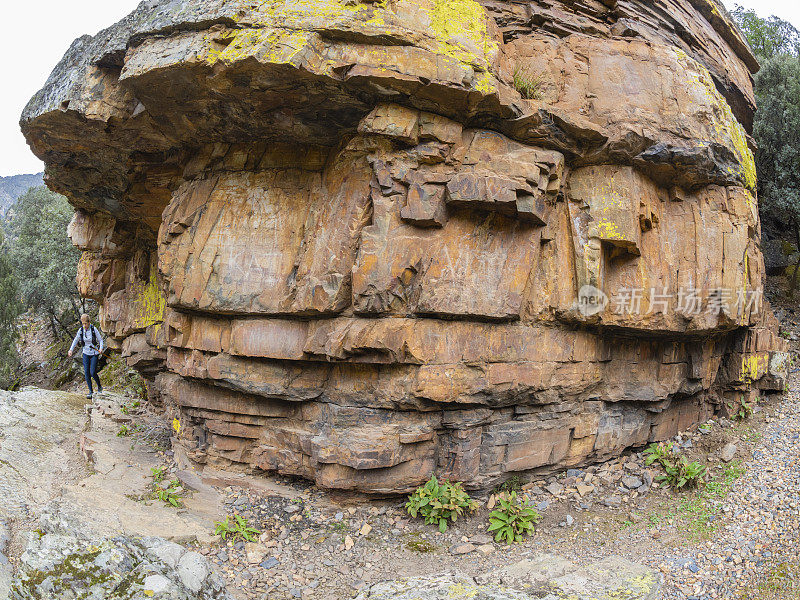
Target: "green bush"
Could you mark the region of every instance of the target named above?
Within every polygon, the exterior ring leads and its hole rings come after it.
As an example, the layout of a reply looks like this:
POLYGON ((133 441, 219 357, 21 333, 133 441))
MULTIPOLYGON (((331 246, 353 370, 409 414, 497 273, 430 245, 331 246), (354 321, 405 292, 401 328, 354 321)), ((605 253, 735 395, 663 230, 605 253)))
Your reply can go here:
POLYGON ((523 504, 519 498, 516 491, 512 491, 497 498, 500 506, 490 513, 488 531, 495 534, 495 541, 504 541, 509 544, 520 541, 527 535, 532 535, 541 517, 536 510, 523 504))
POLYGON ((474 511, 477 507, 477 503, 471 499, 460 483, 439 482, 434 475, 426 484, 418 488, 410 497, 406 505, 407 512, 414 518, 419 516, 423 518, 426 524, 438 525, 439 530, 443 532, 447 530, 448 521, 456 522, 457 517, 468 511, 474 511))
POLYGON ((180 482, 176 479, 169 482, 169 485, 166 489, 158 485, 154 487, 153 497, 163 502, 176 508, 179 508, 182 504, 179 496, 180 482))
POLYGON ((697 487, 704 479, 708 469, 697 461, 689 462, 685 455, 675 456, 672 450, 673 444, 669 442, 664 444, 653 444, 645 450, 646 464, 650 465, 656 462, 664 469, 665 473, 656 477, 657 481, 664 482, 678 490, 688 487, 697 487))
POLYGON ((215 526, 214 535, 218 535, 225 541, 229 538, 234 541, 240 538, 250 542, 256 542, 256 537, 261 532, 255 528, 250 526, 247 520, 239 515, 235 515, 233 521, 227 515, 224 521, 219 522, 215 522, 215 526))

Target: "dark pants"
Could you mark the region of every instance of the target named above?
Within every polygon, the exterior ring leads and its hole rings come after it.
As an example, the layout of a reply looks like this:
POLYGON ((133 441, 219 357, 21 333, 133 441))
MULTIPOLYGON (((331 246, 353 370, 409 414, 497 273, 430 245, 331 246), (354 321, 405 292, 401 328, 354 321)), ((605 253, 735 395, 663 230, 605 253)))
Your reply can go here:
POLYGON ((90 393, 93 393, 92 378, 97 382, 98 390, 99 391, 103 390, 97 373, 97 365, 99 357, 98 355, 92 355, 82 354, 85 379, 90 393))

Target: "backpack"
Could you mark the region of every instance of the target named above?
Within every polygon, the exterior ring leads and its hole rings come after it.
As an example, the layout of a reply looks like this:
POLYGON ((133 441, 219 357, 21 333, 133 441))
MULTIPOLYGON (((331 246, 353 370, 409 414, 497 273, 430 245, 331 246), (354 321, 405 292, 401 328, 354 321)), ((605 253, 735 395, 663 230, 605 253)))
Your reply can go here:
MULTIPOLYGON (((107 350, 104 351, 98 355, 97 372, 98 373, 103 370, 107 365, 108 361, 107 350)), ((96 327, 92 324, 90 324, 90 329, 92 336, 92 345, 95 349, 99 351, 97 337, 98 335, 96 327)), ((79 331, 80 335, 80 346, 82 347, 85 345, 82 333, 83 332, 79 331)))
MULTIPOLYGON (((90 323, 90 329, 92 336, 92 345, 96 350, 98 345, 97 340, 96 329, 94 325, 90 323)), ((81 349, 85 345, 84 338, 82 331, 82 326, 79 331, 80 345, 81 349)))

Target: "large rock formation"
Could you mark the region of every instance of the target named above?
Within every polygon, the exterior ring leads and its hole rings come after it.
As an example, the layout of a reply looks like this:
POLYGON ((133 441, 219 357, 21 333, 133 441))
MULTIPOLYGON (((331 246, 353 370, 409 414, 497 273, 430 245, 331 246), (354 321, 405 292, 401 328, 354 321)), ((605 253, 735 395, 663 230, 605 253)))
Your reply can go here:
POLYGON ((763 389, 782 389, 785 348, 761 299, 763 267, 750 135, 754 107, 751 74, 759 65, 717 0, 504 0, 265 0, 145 0, 133 14, 100 34, 77 40, 23 114, 22 128, 36 154, 47 163, 47 183, 77 206, 70 237, 84 252, 77 274, 81 292, 102 304, 102 326, 176 416, 177 436, 190 459, 210 466, 271 471, 314 479, 320 486, 384 493, 407 491, 435 473, 481 489, 510 476, 594 461, 657 440, 754 397, 763 389))

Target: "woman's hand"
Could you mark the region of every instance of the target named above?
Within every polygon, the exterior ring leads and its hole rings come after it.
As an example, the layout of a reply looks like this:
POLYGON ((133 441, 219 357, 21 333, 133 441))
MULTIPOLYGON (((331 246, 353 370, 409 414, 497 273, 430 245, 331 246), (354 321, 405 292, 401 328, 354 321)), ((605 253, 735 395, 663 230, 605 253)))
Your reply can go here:
POLYGON ((73 351, 69 351, 68 353, 68 357, 71 358, 72 358, 73 354, 73 351))

